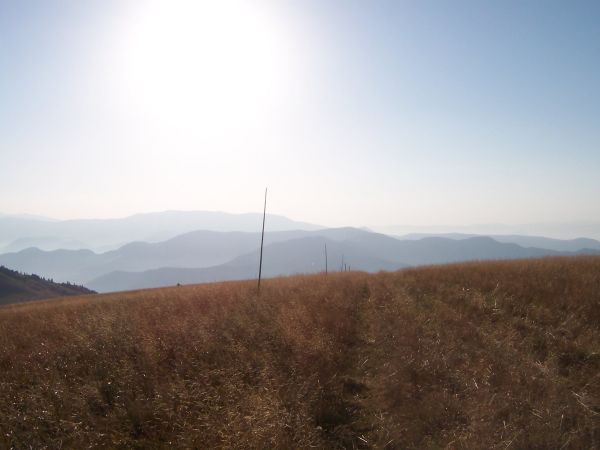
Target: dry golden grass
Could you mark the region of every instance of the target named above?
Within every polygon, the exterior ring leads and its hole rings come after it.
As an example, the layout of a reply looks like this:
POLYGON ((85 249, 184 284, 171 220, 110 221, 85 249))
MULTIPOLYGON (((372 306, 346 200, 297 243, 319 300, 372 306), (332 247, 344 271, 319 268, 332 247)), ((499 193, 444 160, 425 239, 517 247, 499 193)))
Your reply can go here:
POLYGON ((600 448, 600 258, 584 257, 437 266, 376 275, 346 273, 267 280, 258 299, 253 281, 180 287, 49 301, 0 308, 0 448, 425 448, 600 448))

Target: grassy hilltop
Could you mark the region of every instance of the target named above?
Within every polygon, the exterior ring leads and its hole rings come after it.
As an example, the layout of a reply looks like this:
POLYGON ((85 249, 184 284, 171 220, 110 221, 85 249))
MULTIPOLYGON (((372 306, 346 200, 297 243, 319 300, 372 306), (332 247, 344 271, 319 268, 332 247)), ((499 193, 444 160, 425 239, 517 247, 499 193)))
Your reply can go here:
POLYGON ((0 307, 0 448, 211 448, 527 448, 600 448, 600 257, 578 257, 437 266, 371 275, 354 272, 267 280, 258 299, 254 282, 236 282, 168 288, 58 300, 0 307))

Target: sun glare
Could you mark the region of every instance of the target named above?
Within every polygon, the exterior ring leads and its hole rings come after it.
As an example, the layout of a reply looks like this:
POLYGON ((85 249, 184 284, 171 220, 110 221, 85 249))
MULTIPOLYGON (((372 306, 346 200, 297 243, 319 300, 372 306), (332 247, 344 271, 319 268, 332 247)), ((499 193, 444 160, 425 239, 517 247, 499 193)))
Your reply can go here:
POLYGON ((129 99, 135 107, 159 120, 178 126, 200 127, 215 132, 224 132, 234 127, 251 126, 265 117, 281 102, 289 64, 286 60, 285 36, 281 28, 260 2, 251 3, 233 0, 205 1, 180 0, 148 3, 141 6, 138 2, 128 25, 122 55, 121 66, 129 99))

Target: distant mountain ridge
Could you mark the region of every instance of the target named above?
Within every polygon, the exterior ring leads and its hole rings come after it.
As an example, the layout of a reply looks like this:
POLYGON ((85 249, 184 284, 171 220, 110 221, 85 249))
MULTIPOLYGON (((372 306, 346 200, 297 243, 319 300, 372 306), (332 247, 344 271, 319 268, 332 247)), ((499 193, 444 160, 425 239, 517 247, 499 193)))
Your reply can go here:
MULTIPOLYGON (((240 256, 257 250, 260 244, 260 233, 238 232, 220 232, 200 230, 180 235, 166 241, 156 243, 138 242, 127 244, 115 250, 98 254, 89 250, 64 250, 44 251, 34 248, 30 248, 17 252, 0 255, 0 263, 13 268, 27 272, 39 273, 58 280, 66 280, 84 283, 103 274, 117 270, 128 271, 145 271, 164 267, 181 268, 204 268, 224 264, 240 256)), ((362 235, 376 235, 352 228, 313 230, 277 231, 265 233, 265 245, 305 237, 320 236, 339 241, 356 239, 362 235)), ((391 237, 383 238, 395 242, 391 237)))
MULTIPOLYGON (((120 219, 58 221, 28 216, 0 216, 0 239, 13 239, 0 252, 0 264, 25 273, 33 273, 59 281, 80 283, 104 291, 185 283, 256 277, 262 213, 236 214, 205 211, 166 211, 157 213, 140 214, 120 219)), ((340 266, 342 259, 354 269, 367 271, 394 270, 402 267, 476 260, 529 258, 533 257, 600 253, 600 241, 585 238, 566 240, 520 235, 498 235, 488 236, 464 233, 388 235, 375 232, 368 228, 326 228, 276 215, 267 215, 267 232, 265 236, 264 276, 273 276, 324 271, 324 248, 327 244, 330 271, 340 266)))
MULTIPOLYGON (((0 264, 28 273, 37 273, 54 280, 77 282, 101 291, 106 291, 124 288, 152 287, 185 282, 201 282, 254 277, 258 264, 258 250, 260 243, 260 232, 224 232, 197 230, 157 243, 133 242, 104 253, 96 253, 90 250, 64 250, 44 251, 34 248, 0 255, 0 264)), ((510 242, 499 242, 493 238, 480 236, 460 238, 428 237, 420 239, 399 239, 361 229, 348 227, 313 230, 275 231, 265 233, 264 276, 272 276, 314 272, 324 270, 324 248, 327 243, 330 268, 339 267, 343 256, 354 269, 367 271, 394 270, 401 267, 488 259, 512 259, 600 252, 594 249, 584 249, 573 252, 521 246, 510 242)))
POLYGON ((28 275, 0 266, 0 305, 19 302, 57 297, 77 295, 91 294, 95 292, 84 287, 68 283, 56 283, 50 280, 44 279, 36 275, 28 275))
POLYGON ((416 240, 431 237, 439 237, 453 239, 465 239, 475 237, 490 237, 499 242, 508 243, 514 243, 524 247, 533 247, 551 250, 564 251, 570 251, 574 252, 586 249, 595 250, 600 250, 600 241, 588 238, 564 239, 559 239, 537 236, 515 235, 482 235, 476 234, 454 233, 429 234, 425 233, 412 233, 410 234, 395 237, 402 240, 416 240))
POLYGON ((562 240, 569 240, 579 238, 588 238, 600 240, 600 222, 583 221, 571 222, 539 223, 512 224, 493 223, 473 225, 394 225, 370 226, 369 228, 388 235, 403 236, 411 234, 432 235, 442 236, 450 234, 462 234, 484 236, 542 236, 562 240))
MULTIPOLYGON (((157 242, 166 240, 184 233, 196 230, 227 231, 259 231, 262 218, 262 213, 246 213, 238 214, 210 211, 165 211, 161 212, 138 214, 123 218, 113 219, 44 220, 27 216, 0 216, 0 250, 19 239, 34 239, 41 238, 84 242, 91 250, 102 251, 113 249, 133 241, 157 242)), ((279 215, 267 214, 269 229, 273 231, 294 230, 315 230, 323 227, 317 225, 293 220, 279 215)))
POLYGON ((5 253, 19 252, 20 251, 29 248, 37 248, 41 250, 49 251, 61 249, 73 250, 82 249, 86 249, 90 246, 84 242, 58 238, 50 236, 41 236, 39 237, 25 237, 16 239, 0 249, 0 254, 5 253))
MULTIPOLYGON (((407 266, 402 263, 386 260, 367 250, 356 242, 330 239, 320 236, 307 236, 273 243, 264 247, 263 274, 265 278, 288 275, 325 272, 325 262, 324 249, 327 244, 329 271, 341 271, 343 261, 352 270, 374 272, 384 270, 396 270, 407 266)), ((251 279, 257 277, 259 252, 256 250, 221 265, 204 268, 162 268, 141 272, 118 271, 109 273, 89 282, 89 286, 102 292, 117 290, 127 290, 166 286, 178 284, 207 283, 205 282, 251 279)))
MULTIPOLYGON (((373 272, 384 270, 396 270, 404 267, 475 260, 532 258, 545 256, 574 255, 585 253, 600 254, 600 251, 563 252, 533 248, 526 248, 510 243, 500 243, 489 237, 477 237, 460 240, 433 237, 415 241, 399 240, 383 235, 355 229, 331 229, 318 232, 309 232, 303 237, 267 244, 264 250, 263 273, 265 277, 303 273, 321 272, 325 270, 324 248, 327 244, 328 258, 328 270, 333 271, 341 270, 343 262, 353 270, 373 272), (331 238, 335 231, 339 231, 337 241, 331 238)), ((259 258, 258 249, 217 266, 196 269, 168 267, 139 272, 117 271, 102 275, 86 284, 99 291, 126 290, 182 284, 256 278, 259 258)))

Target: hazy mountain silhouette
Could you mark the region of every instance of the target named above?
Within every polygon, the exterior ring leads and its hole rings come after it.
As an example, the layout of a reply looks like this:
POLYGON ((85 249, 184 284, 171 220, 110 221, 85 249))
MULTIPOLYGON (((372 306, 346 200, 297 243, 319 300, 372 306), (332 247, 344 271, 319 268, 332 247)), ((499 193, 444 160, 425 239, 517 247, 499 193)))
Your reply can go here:
MULTIPOLYGON (((262 218, 260 213, 235 214, 208 211, 167 211, 154 213, 138 214, 125 218, 113 219, 90 219, 55 221, 19 216, 0 216, 0 249, 15 240, 26 237, 33 238, 52 236, 52 238, 85 242, 93 250, 100 251, 115 248, 128 242, 137 241, 159 242, 193 230, 232 231, 258 231, 262 218)), ((323 227, 303 222, 294 221, 283 216, 267 214, 269 229, 274 231, 287 230, 315 230, 323 227)))
POLYGON ((61 249, 74 250, 81 249, 85 249, 89 247, 88 244, 78 241, 48 236, 43 236, 39 237, 27 237, 16 239, 6 246, 0 249, 0 254, 5 253, 18 252, 25 249, 34 247, 42 250, 49 251, 61 249))
MULTIPOLYGON (((325 261, 324 248, 327 243, 329 271, 337 271, 341 270, 342 256, 352 270, 374 271, 385 270, 395 270, 405 266, 403 264, 387 261, 367 252, 359 245, 350 241, 337 241, 320 236, 310 236, 270 244, 264 247, 263 274, 266 278, 283 275, 320 272, 325 270, 325 261)), ((199 269, 179 268, 164 268, 142 272, 132 272, 116 271, 100 277, 88 283, 89 286, 100 291, 112 291, 167 286, 179 283, 183 284, 256 278, 258 269, 259 252, 257 250, 238 257, 227 263, 217 266, 199 269)))
POLYGON ((535 223, 510 225, 498 223, 492 224, 466 225, 441 225, 419 226, 396 225, 382 226, 369 226, 373 230, 390 235, 399 236, 414 234, 433 236, 446 236, 450 234, 465 234, 475 236, 543 236, 558 239, 571 239, 585 237, 600 241, 600 222, 568 222, 566 223, 535 223))
MULTIPOLYGON (((19 252, 0 255, 0 263, 24 272, 38 273, 57 280, 84 283, 103 274, 117 270, 132 271, 142 271, 165 267, 182 268, 201 268, 223 264, 239 256, 256 250, 260 242, 260 233, 199 231, 193 231, 159 243, 135 242, 123 246, 118 249, 99 254, 88 250, 71 251, 67 250, 42 251, 33 247, 19 252)), ((355 240, 364 234, 371 234, 352 228, 341 228, 312 231, 292 231, 268 232, 265 236, 265 245, 297 238, 313 236, 321 236, 336 240, 355 240)))
POLYGON ((0 305, 5 304, 32 300, 64 296, 89 294, 94 292, 84 287, 71 284, 61 284, 46 280, 35 275, 27 275, 9 269, 0 265, 0 305))
MULTIPOLYGON (((150 287, 189 281, 199 282, 254 277, 257 269, 260 233, 201 231, 192 231, 158 243, 134 242, 104 253, 95 253, 89 250, 57 250, 48 252, 33 248, 14 253, 0 255, 0 263, 27 273, 35 273, 60 281, 71 281, 97 287, 101 290, 112 290, 127 287, 150 287), (140 283, 125 281, 111 285, 112 278, 102 276, 120 271, 119 279, 128 280, 132 278, 144 280, 140 283), (154 280, 143 275, 130 273, 153 271, 154 280), (181 276, 176 269, 192 269, 181 276), (169 276, 157 270, 168 269, 169 276)), ((321 271, 324 267, 324 245, 328 242, 329 260, 333 269, 340 262, 342 253, 346 255, 346 263, 358 270, 374 271, 395 269, 399 267, 473 260, 525 258, 553 255, 571 255, 576 253, 529 247, 523 247, 513 243, 502 243, 488 237, 466 237, 462 239, 453 238, 431 237, 415 240, 402 240, 381 234, 350 227, 309 231, 301 230, 268 232, 265 236, 265 276, 321 271)), ((577 251, 585 253, 600 251, 591 249, 577 251)))
POLYGON ((78 283, 82 283, 97 275, 99 272, 93 270, 93 268, 99 265, 101 256, 89 250, 63 250, 45 251, 34 248, 29 248, 16 253, 9 253, 0 255, 0 264, 7 266, 19 271, 27 273, 34 273, 44 277, 53 279, 59 282, 65 282, 69 281, 78 283))
MULTIPOLYGON (((24 272, 38 273, 57 280, 83 283, 101 275, 116 270, 141 271, 165 267, 180 267, 193 268, 208 267, 225 263, 240 255, 250 252, 259 247, 260 233, 200 231, 193 231, 159 243, 133 242, 125 245, 116 250, 100 253, 96 253, 89 250, 66 250, 44 251, 34 248, 30 248, 17 252, 0 255, 0 263, 24 272)), ((302 231, 267 233, 265 243, 269 243, 304 236, 302 231)))
MULTIPOLYGON (((265 246, 263 272, 265 277, 325 271, 324 247, 327 243, 329 270, 340 270, 343 254, 345 263, 355 270, 373 271, 397 269, 401 267, 474 260, 497 259, 512 259, 559 255, 573 255, 577 253, 533 248, 525 248, 515 244, 498 242, 488 237, 476 237, 459 240, 443 238, 428 238, 412 241, 402 241, 384 235, 347 228, 304 233, 304 237, 271 243, 265 246)), ((259 253, 256 249, 249 253, 235 258, 230 262, 212 267, 195 269, 169 267, 140 272, 115 271, 92 280, 87 285, 99 291, 107 291, 165 286, 169 285, 253 278, 257 276, 259 253)), ((583 250, 578 253, 599 253, 594 250, 583 250)))
MULTIPOLYGON (((560 251, 565 251, 574 252, 586 249, 596 250, 600 250, 600 241, 593 239, 586 238, 568 239, 564 240, 537 236, 515 235, 488 235, 498 242, 518 244, 523 247, 532 247, 560 251)), ((395 237, 402 240, 416 240, 428 237, 440 237, 452 239, 464 239, 482 236, 476 234, 454 233, 431 234, 421 233, 412 233, 410 234, 395 237)))

